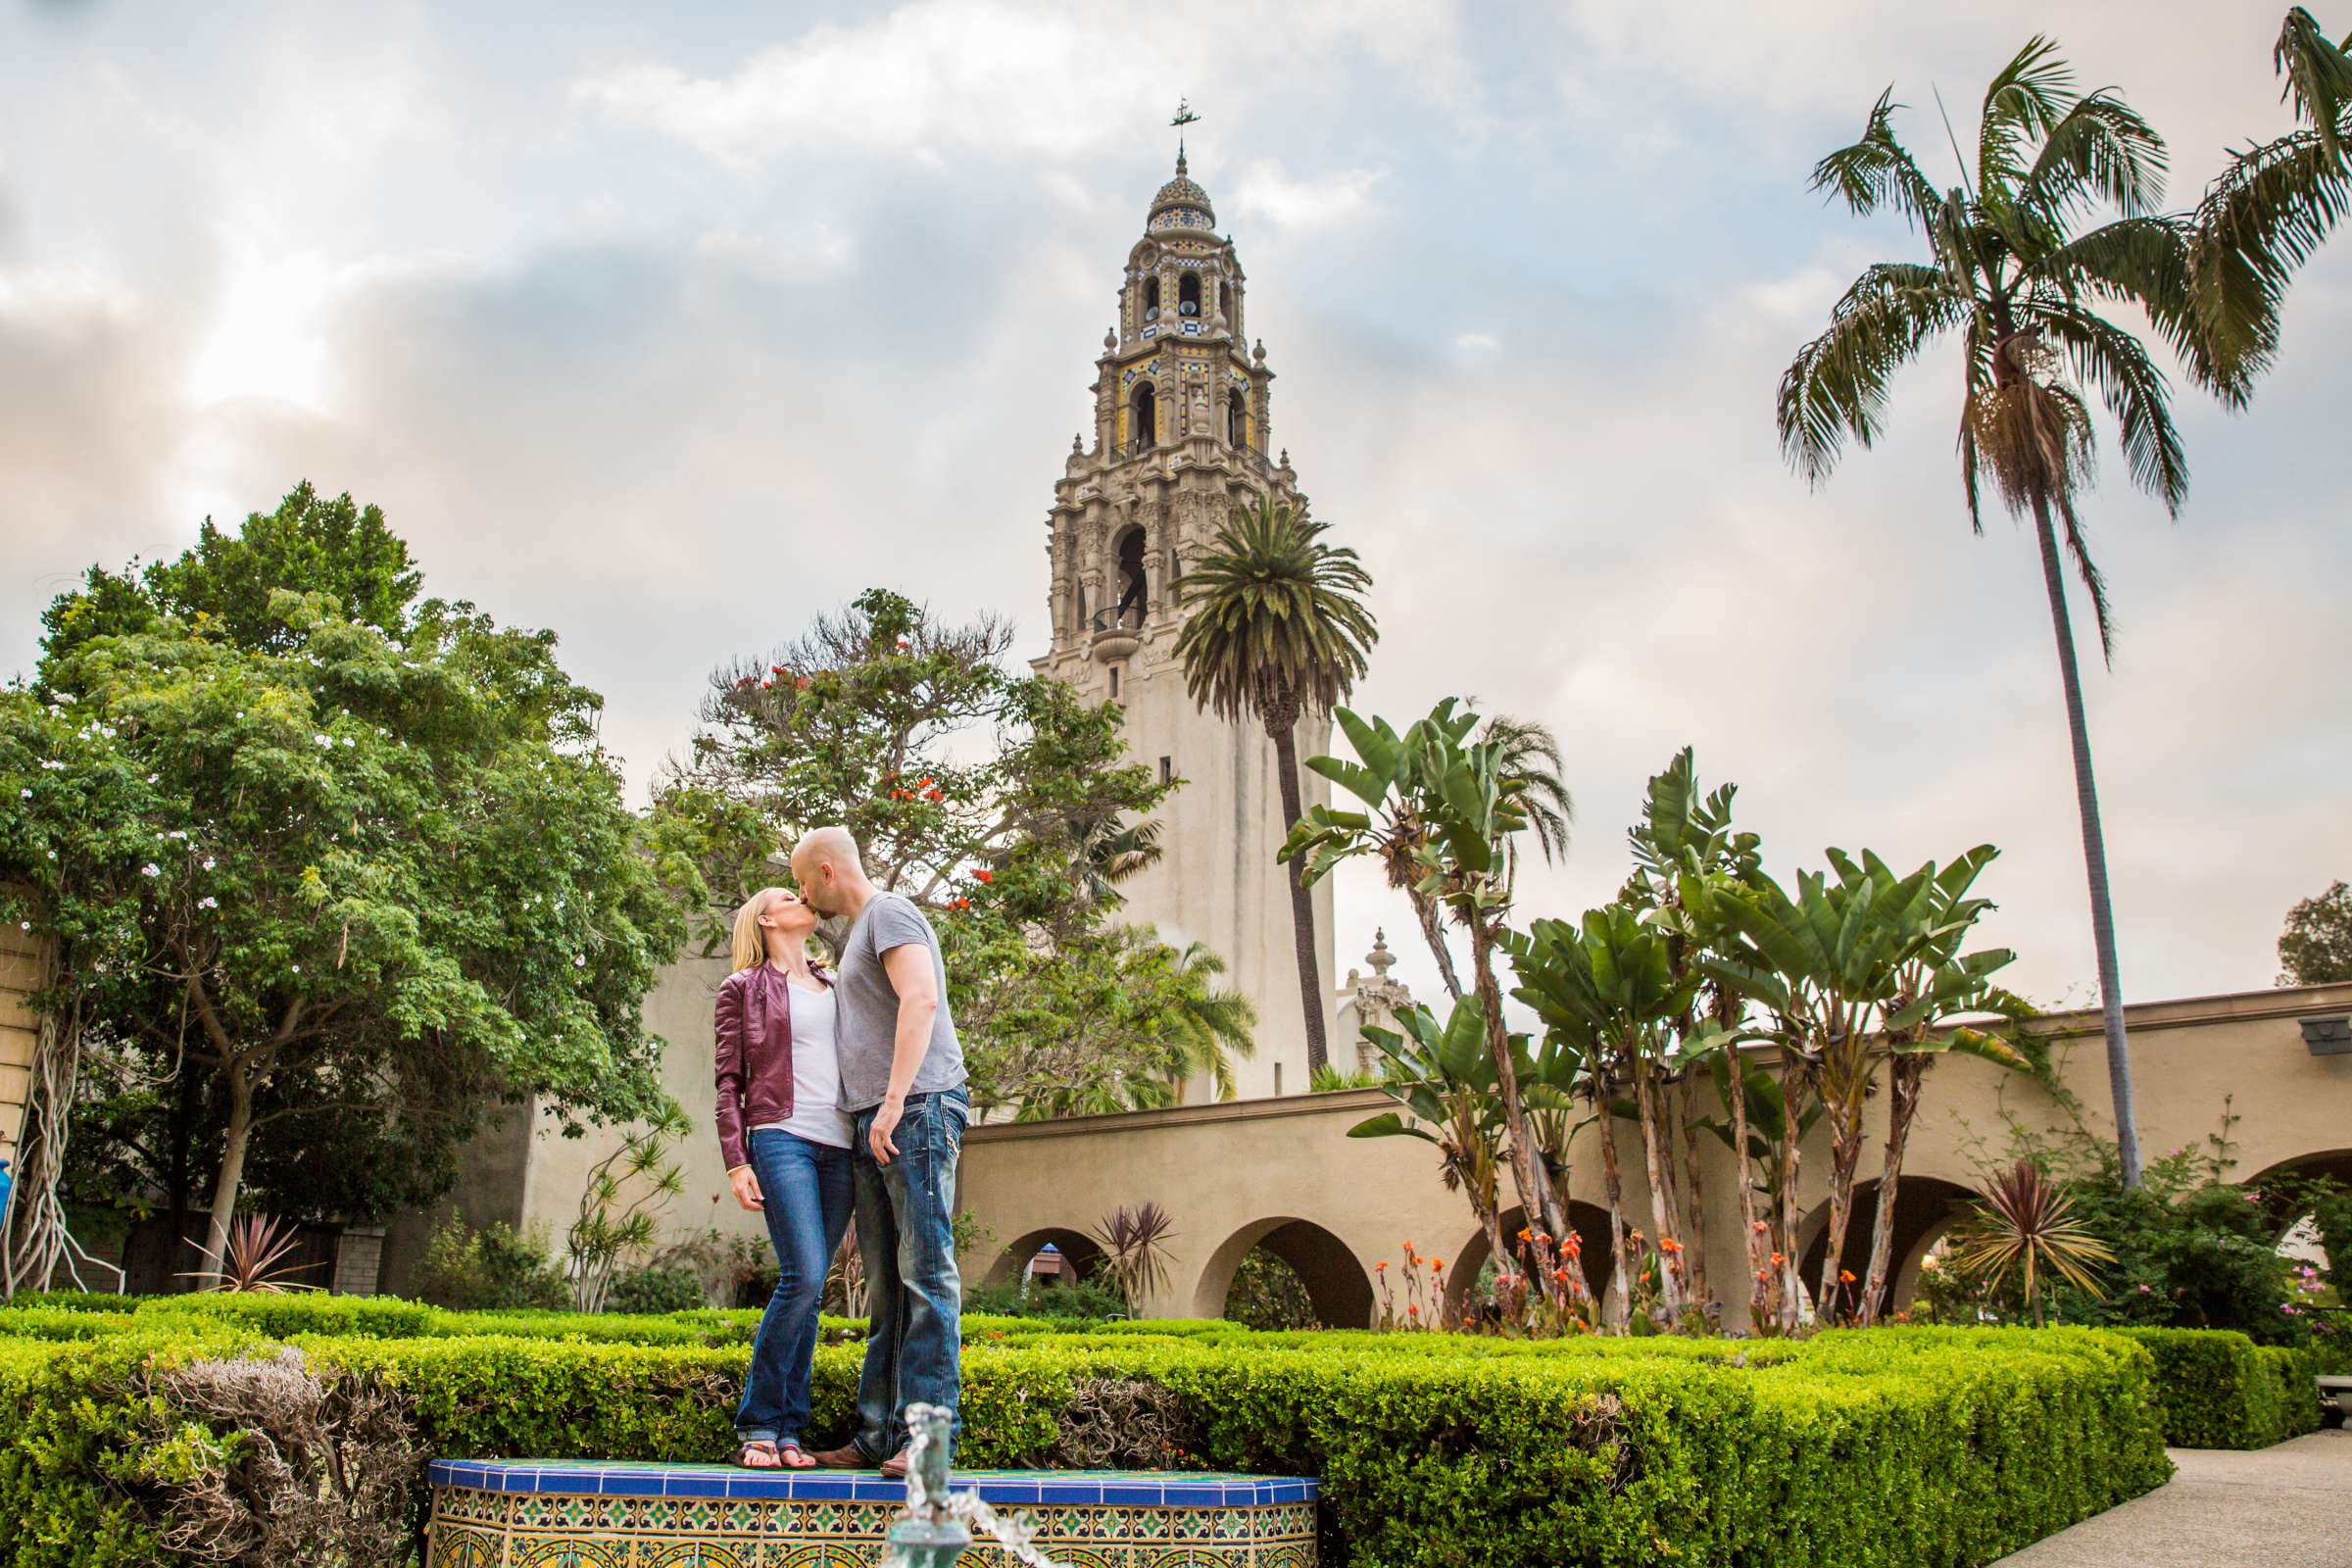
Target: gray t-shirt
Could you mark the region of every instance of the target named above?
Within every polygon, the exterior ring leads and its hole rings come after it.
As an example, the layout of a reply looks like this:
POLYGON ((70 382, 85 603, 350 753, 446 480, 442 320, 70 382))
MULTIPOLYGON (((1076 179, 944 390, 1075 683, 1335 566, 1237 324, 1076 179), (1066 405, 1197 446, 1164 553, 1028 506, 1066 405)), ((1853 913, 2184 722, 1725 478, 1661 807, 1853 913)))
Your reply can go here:
POLYGON ((887 1093, 895 1045, 899 1001, 883 963, 883 955, 902 946, 920 945, 928 951, 940 997, 929 1046, 908 1091, 917 1095, 956 1088, 965 1082, 963 1057, 952 1018, 942 956, 936 936, 920 908, 901 894, 877 892, 867 902, 842 943, 837 970, 838 1041, 842 1109, 854 1113, 879 1104, 887 1093))

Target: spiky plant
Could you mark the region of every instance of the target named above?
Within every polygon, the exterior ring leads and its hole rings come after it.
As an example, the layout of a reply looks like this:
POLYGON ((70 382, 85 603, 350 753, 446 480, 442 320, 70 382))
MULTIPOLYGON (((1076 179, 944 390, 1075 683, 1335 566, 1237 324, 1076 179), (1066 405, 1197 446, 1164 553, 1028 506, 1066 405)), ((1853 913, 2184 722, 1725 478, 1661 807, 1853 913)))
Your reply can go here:
MULTIPOLYGON (((1176 643, 1190 695, 1198 706, 1232 723, 1254 716, 1275 744, 1285 833, 1296 827, 1303 811, 1295 733, 1300 718, 1327 715, 1363 675, 1378 628, 1361 597, 1371 583, 1353 551, 1322 542, 1327 525, 1309 518, 1296 506, 1266 498, 1253 509, 1238 510, 1181 582, 1188 616, 1176 643)), ((1312 902, 1295 861, 1289 869, 1295 938, 1310 1073, 1328 1062, 1324 1016, 1325 1002, 1315 945, 1312 902)))
POLYGON ((294 1276, 318 1268, 318 1263, 290 1264, 285 1261, 300 1244, 297 1228, 290 1222, 255 1212, 247 1212, 233 1219, 220 1249, 196 1245, 208 1268, 184 1272, 178 1277, 199 1279, 208 1292, 280 1294, 319 1289, 318 1285, 296 1282, 294 1276))
POLYGON ((1167 1282, 1170 1259, 1167 1244, 1175 1235, 1169 1214, 1152 1200, 1131 1207, 1123 1205, 1104 1215, 1094 1234, 1115 1287, 1132 1313, 1140 1313, 1149 1298, 1167 1282))
POLYGON ((1874 105, 1860 139, 1821 160, 1811 183, 1865 216, 1889 208, 1926 239, 1926 259, 1871 265, 1833 308, 1828 329, 1797 352, 1778 389, 1778 427, 1786 456, 1811 483, 1826 481, 1848 440, 1867 448, 1881 432, 1892 374, 1948 334, 1962 344, 1958 449, 1968 516, 1981 533, 1983 485, 2036 532, 2067 713, 2122 1166, 2127 1185, 2136 1185, 2140 1168, 2103 838, 2065 584, 2064 550, 2089 598, 2104 654, 2112 655, 2112 625, 2104 581, 2088 550, 2078 504, 2091 477, 2095 399, 2115 421, 2130 476, 2176 516, 2187 494, 2188 470, 2166 377, 2137 334, 2097 310, 2108 303, 2137 308, 2197 382, 2232 408, 2244 404, 2261 361, 2242 347, 2275 337, 2276 298, 2222 286, 2221 270, 2192 266, 2199 229, 2189 217, 2160 213, 2168 158, 2160 135, 2112 89, 2082 93, 2052 41, 2035 36, 1995 76, 1984 96, 1974 177, 1963 167, 1959 188, 1939 191, 1896 134, 1891 87, 1874 105))
POLYGON ((2015 1279, 2038 1327, 2044 1324, 2041 1287, 2051 1273, 2095 1298, 2100 1293, 2094 1269, 2115 1260, 2114 1252, 2072 1217, 2073 1199, 2031 1160, 2023 1159, 1994 1177, 1976 1212, 1956 1226, 1949 1255, 1955 1267, 1997 1284, 2015 1279))

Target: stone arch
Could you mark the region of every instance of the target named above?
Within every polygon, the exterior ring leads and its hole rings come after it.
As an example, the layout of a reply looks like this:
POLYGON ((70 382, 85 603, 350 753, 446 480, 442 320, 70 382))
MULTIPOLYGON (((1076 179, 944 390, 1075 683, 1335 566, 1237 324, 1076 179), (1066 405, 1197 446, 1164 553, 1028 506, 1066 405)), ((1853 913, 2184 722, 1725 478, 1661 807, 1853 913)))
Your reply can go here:
POLYGON ((1093 1278, 1104 1258, 1100 1245, 1082 1231, 1056 1227, 1045 1227, 1029 1232, 1007 1244, 984 1275, 985 1282, 993 1287, 1016 1283, 1040 1250, 1051 1243, 1071 1265, 1076 1278, 1081 1281, 1093 1278))
MULTIPOLYGON (((1970 1187, 1934 1175, 1904 1173, 1897 1185, 1886 1310, 1906 1308, 1916 1291, 1920 1262, 1933 1246, 1981 1195, 1970 1187)), ((1856 1275, 1856 1290, 1867 1277, 1881 1182, 1875 1179, 1857 1183, 1840 1266, 1856 1275)), ((1801 1231, 1804 1241, 1799 1272, 1808 1294, 1816 1289, 1826 1249, 1829 1204, 1825 1199, 1805 1219, 1801 1231)), ((1842 1298, 1849 1306, 1854 1298, 1849 1293, 1842 1298)))
MULTIPOLYGON (((1577 1200, 1569 1204, 1569 1219, 1578 1236, 1587 1281, 1596 1299, 1605 1299, 1613 1275, 1613 1259, 1609 1243, 1609 1222, 1606 1208, 1577 1200)), ((1493 1251, 1483 1229, 1475 1229, 1448 1259, 1446 1304, 1449 1316, 1460 1313, 1493 1251)), ((1513 1207, 1502 1216, 1499 1227, 1507 1242, 1529 1225, 1523 1208, 1513 1207)))
MULTIPOLYGON (((2338 1149, 2278 1159, 2242 1183, 2249 1192, 2258 1193, 2280 1177, 2325 1178, 2352 1191, 2352 1150, 2338 1149)), ((2266 1195, 2265 1207, 2272 1217, 2279 1245, 2284 1246, 2311 1215, 2300 1206, 2278 1200, 2275 1195, 2266 1195)), ((2297 1238, 2298 1245, 2306 1241, 2327 1256, 2328 1267, 2342 1269, 2350 1259, 2335 1255, 2346 1245, 2339 1236, 2337 1248, 2328 1248, 2326 1237, 2315 1230, 2297 1238)))
POLYGON ((1112 557, 1117 589, 1109 607, 1113 625, 1141 626, 1150 593, 1146 533, 1141 523, 1126 528, 1114 541, 1112 557))
POLYGON ((1236 1230, 1211 1254, 1196 1286, 1191 1305, 1192 1315, 1203 1318, 1223 1317, 1235 1273, 1250 1250, 1261 1246, 1291 1265, 1305 1286, 1319 1321, 1329 1328, 1367 1328, 1372 1323, 1373 1288, 1362 1262, 1335 1234, 1310 1221, 1287 1215, 1256 1220, 1236 1230))

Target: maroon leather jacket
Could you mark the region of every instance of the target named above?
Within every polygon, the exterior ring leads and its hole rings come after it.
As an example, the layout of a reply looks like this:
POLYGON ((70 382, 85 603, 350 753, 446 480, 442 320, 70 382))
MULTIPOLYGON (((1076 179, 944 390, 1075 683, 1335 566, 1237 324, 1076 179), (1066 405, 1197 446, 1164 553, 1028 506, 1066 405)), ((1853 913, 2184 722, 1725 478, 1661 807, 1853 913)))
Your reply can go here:
MULTIPOLYGON (((714 1074, 716 1090, 716 1124, 726 1170, 750 1163, 747 1129, 787 1119, 794 1109, 790 984, 771 964, 764 962, 730 974, 720 985, 714 1007, 714 1074)), ((832 979, 813 961, 810 968, 829 986, 832 979)))

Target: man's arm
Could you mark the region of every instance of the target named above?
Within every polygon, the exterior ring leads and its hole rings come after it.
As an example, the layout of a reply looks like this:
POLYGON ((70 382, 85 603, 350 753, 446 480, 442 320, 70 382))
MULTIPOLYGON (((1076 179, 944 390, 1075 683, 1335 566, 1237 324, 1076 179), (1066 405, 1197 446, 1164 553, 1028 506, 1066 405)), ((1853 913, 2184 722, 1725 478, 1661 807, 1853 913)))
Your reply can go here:
POLYGON ((906 943, 888 950, 881 960, 899 1002, 892 1063, 884 1097, 871 1125, 868 1144, 878 1164, 886 1164, 899 1152, 890 1136, 903 1115, 905 1099, 927 1054, 940 1003, 930 950, 922 943, 906 943))

